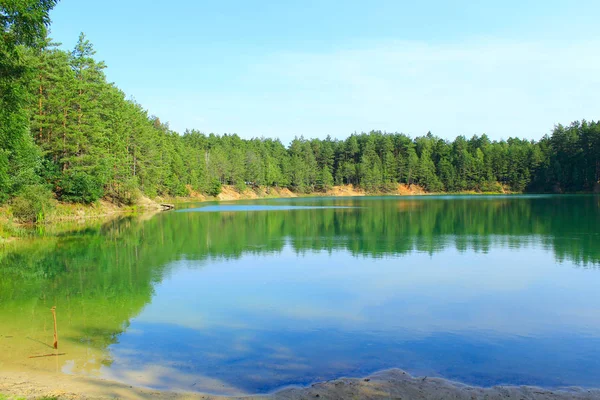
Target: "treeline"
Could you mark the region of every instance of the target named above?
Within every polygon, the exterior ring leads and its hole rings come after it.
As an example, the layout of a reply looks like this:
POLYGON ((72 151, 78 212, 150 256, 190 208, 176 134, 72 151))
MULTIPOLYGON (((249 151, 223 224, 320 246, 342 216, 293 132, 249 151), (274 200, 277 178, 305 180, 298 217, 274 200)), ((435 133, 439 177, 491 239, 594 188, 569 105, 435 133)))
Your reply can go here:
POLYGON ((140 193, 151 197, 160 195, 186 196, 190 189, 211 195, 219 194, 223 184, 234 185, 241 191, 248 186, 287 187, 298 192, 324 191, 334 185, 351 184, 372 192, 384 192, 396 189, 398 183, 417 184, 432 192, 497 191, 571 192, 596 190, 600 176, 600 127, 598 122, 575 122, 568 126, 557 126, 551 134, 536 142, 514 138, 493 142, 485 135, 466 138, 460 135, 452 142, 429 134, 414 139, 404 134, 375 131, 350 135, 346 140, 296 138, 287 147, 277 139, 243 139, 236 135, 206 135, 194 130, 179 135, 109 82, 104 73, 105 65, 95 59, 93 46, 82 34, 72 52, 62 51, 46 37, 47 13, 54 1, 30 1, 20 2, 35 4, 37 9, 20 5, 0 6, 4 28, 0 53, 0 86, 2 90, 0 116, 0 203, 24 191, 31 193, 31 186, 48 188, 61 201, 90 203, 104 197, 119 203, 132 203, 140 193))

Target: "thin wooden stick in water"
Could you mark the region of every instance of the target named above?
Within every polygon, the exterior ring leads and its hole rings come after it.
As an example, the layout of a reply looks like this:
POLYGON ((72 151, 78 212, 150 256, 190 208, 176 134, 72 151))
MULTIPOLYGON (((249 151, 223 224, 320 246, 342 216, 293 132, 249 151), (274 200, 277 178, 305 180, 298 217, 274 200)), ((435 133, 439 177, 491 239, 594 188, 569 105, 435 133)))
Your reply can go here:
POLYGON ((66 353, 51 353, 53 354, 38 355, 32 356, 27 357, 29 358, 35 358, 50 357, 66 355, 66 353))
POLYGON ((56 306, 53 306, 51 309, 52 315, 53 313, 54 327, 54 341, 53 345, 54 349, 58 349, 58 340, 57 329, 56 310, 56 306))

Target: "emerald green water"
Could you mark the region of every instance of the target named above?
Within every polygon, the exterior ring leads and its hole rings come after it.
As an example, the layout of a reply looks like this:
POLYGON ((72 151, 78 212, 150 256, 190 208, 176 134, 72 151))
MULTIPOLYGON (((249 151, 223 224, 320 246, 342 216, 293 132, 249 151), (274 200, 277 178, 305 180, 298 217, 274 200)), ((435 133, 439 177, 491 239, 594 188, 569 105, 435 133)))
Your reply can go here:
POLYGON ((193 390, 227 394, 264 393, 289 385, 300 385, 343 376, 362 376, 381 369, 399 367, 417 375, 438 376, 477 385, 518 384, 600 387, 600 196, 435 196, 421 197, 280 199, 229 203, 204 203, 147 218, 127 218, 61 234, 42 234, 0 249, 0 371, 17 365, 66 373, 90 375, 163 389, 193 390), (48 308, 57 305, 61 357, 29 359, 30 355, 52 352, 52 318, 48 308))

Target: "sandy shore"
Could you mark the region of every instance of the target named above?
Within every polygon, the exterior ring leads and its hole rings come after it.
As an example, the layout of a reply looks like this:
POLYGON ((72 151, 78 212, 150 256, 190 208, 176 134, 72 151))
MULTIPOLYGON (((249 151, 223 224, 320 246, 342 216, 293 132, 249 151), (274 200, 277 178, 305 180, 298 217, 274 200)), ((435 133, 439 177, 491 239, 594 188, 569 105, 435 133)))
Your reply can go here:
POLYGON ((44 396, 55 396, 61 399, 175 399, 274 399, 288 400, 311 399, 420 399, 485 399, 489 400, 502 399, 528 400, 563 399, 600 399, 600 389, 591 390, 578 388, 569 388, 558 390, 550 390, 533 387, 507 387, 501 386, 489 388, 472 387, 442 379, 425 377, 413 377, 398 368, 377 373, 365 378, 346 378, 315 384, 309 387, 284 389, 268 395, 237 397, 226 397, 190 392, 169 392, 129 386, 121 383, 79 376, 56 374, 40 371, 3 371, 0 375, 0 393, 11 396, 22 396, 31 400, 44 396))

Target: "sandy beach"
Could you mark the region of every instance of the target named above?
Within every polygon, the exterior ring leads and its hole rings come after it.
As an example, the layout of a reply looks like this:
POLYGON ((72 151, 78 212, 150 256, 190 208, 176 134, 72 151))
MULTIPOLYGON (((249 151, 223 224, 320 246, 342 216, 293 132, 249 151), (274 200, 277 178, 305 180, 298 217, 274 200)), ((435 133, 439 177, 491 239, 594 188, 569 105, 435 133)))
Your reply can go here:
POLYGON ((517 387, 499 386, 488 388, 473 387, 439 378, 421 377, 413 377, 398 368, 376 373, 366 378, 345 378, 314 384, 308 387, 296 387, 283 389, 271 394, 236 397, 226 397, 200 393, 159 391, 146 388, 130 386, 122 383, 80 376, 42 371, 3 371, 0 377, 0 393, 10 396, 19 396, 31 399, 47 396, 63 399, 178 399, 253 399, 291 400, 308 399, 416 399, 461 399, 470 400, 481 399, 494 400, 498 399, 535 400, 600 399, 600 389, 566 388, 553 390, 524 386, 517 387))

